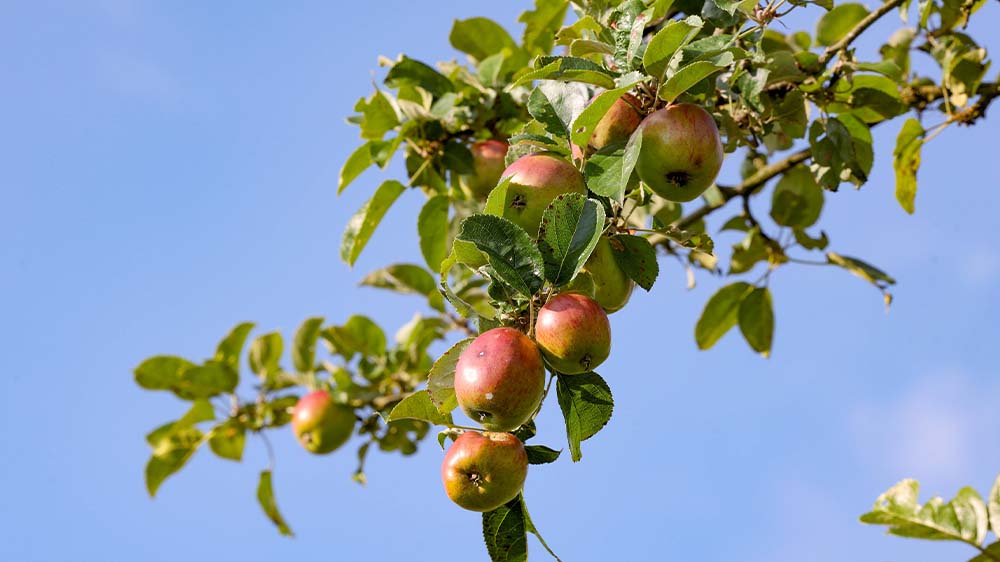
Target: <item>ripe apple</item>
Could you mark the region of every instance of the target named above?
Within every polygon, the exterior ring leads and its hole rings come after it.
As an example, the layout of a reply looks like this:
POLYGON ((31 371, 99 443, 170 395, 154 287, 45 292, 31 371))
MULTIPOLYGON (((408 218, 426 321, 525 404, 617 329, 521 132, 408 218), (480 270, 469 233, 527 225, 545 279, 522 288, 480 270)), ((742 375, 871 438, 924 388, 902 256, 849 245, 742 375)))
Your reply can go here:
POLYGON ((510 177, 502 216, 525 229, 532 237, 536 237, 544 209, 559 195, 573 192, 586 195, 587 189, 583 176, 573 165, 558 155, 549 153, 537 153, 524 156, 513 163, 503 172, 502 177, 510 177))
POLYGON ((632 134, 639 126, 643 119, 640 109, 642 103, 630 94, 625 94, 616 101, 595 127, 588 143, 590 148, 596 151, 608 145, 627 142, 632 134))
POLYGON ((527 475, 528 463, 527 455, 523 445, 517 437, 509 433, 500 433, 467 431, 459 436, 446 453, 442 466, 441 473, 446 493, 450 499, 463 508, 479 512, 491 511, 514 499, 522 489, 527 475))
POLYGON ((463 175, 459 176, 459 186, 470 196, 477 199, 484 199, 497 184, 505 168, 505 158, 508 148, 508 143, 498 140, 487 140, 473 143, 470 147, 473 159, 474 174, 463 175))
POLYGON ((356 419, 353 409, 335 402, 326 390, 316 390, 307 394, 299 400, 293 410, 292 421, 293 432, 302 446, 310 452, 317 454, 330 453, 345 443, 353 432, 356 419))
POLYGON ((681 202, 691 201, 699 196, 713 183, 719 172, 724 156, 718 129, 712 116, 701 107, 691 104, 675 104, 652 113, 645 118, 639 128, 642 142, 636 165, 636 170, 641 180, 660 196, 670 201, 681 202))
POLYGON ((567 287, 566 292, 580 293, 589 296, 598 302, 605 311, 610 314, 624 308, 631 296, 634 283, 620 267, 614 257, 608 237, 601 237, 593 252, 579 273, 567 287))
POLYGON ((584 295, 572 293, 563 293, 551 298, 538 312, 535 327, 535 338, 539 348, 551 366, 560 373, 569 374, 577 374, 589 372, 606 360, 610 352, 611 338, 609 321, 606 313, 596 301, 584 295))
POLYGON ((461 354, 456 366, 454 387, 458 403, 467 415, 490 431, 507 431, 515 429, 527 421, 537 408, 541 400, 544 386, 544 366, 537 347, 527 336, 512 328, 501 327, 490 330, 478 336, 461 354))

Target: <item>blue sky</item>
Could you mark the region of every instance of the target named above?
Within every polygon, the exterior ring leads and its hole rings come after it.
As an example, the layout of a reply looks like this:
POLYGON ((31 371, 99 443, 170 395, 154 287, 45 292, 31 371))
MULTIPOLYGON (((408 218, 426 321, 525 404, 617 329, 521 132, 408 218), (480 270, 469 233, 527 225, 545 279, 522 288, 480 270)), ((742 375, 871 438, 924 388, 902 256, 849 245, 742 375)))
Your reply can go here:
MULTIPOLYGON (((419 308, 413 299, 356 287, 364 272, 418 255, 413 226, 421 195, 406 193, 352 271, 336 257, 341 228, 380 180, 403 172, 367 173, 338 198, 335 191, 338 168, 359 140, 344 120, 359 97, 369 94, 377 55, 407 54, 426 61, 454 58, 446 38, 453 19, 485 14, 513 29, 527 2, 384 2, 345 11, 334 3, 155 3, 110 0, 89 3, 25 2, 0 7, 0 83, 4 83, 0 113, 0 294, 1 336, 7 356, 0 403, 2 560, 366 560, 484 560, 479 517, 450 505, 439 483, 440 450, 430 441, 416 457, 371 455, 366 489, 352 482, 353 448, 321 459, 304 454, 286 432, 273 436, 279 459, 274 479, 280 507, 299 536, 282 539, 258 510, 254 496, 257 473, 267 462, 260 442, 250 441, 243 464, 225 463, 202 451, 150 501, 143 486, 147 430, 179 416, 184 405, 169 396, 142 392, 132 381, 131 369, 144 358, 159 352, 206 358, 229 327, 246 319, 289 334, 306 316, 321 314, 336 322, 361 311, 393 331, 419 308)), ((821 220, 837 252, 866 258, 899 278, 894 308, 886 315, 877 291, 846 273, 825 268, 783 268, 771 280, 778 322, 773 357, 763 361, 732 333, 709 352, 697 352, 691 332, 701 306, 721 281, 704 277, 695 291, 685 291, 683 272, 667 260, 653 294, 637 293, 628 309, 613 316, 614 353, 601 370, 616 395, 616 416, 600 435, 584 444, 584 461, 532 468, 525 493, 536 523, 563 560, 946 561, 971 558, 969 547, 909 542, 855 522, 880 492, 903 476, 919 477, 926 493, 953 494, 964 483, 986 490, 999 470, 996 348, 1000 307, 1000 256, 994 232, 1000 207, 997 111, 974 129, 948 130, 925 148, 916 215, 907 216, 894 201, 890 158, 896 125, 875 130, 876 167, 866 188, 829 197, 821 220)), ((969 30, 996 53, 1000 9, 990 2, 969 30)), ((539 442, 563 447, 562 423, 554 399, 541 414, 539 442)), ((899 22, 890 17, 874 34, 884 38, 899 22)), ((809 16, 790 21, 789 28, 812 27, 809 16)))

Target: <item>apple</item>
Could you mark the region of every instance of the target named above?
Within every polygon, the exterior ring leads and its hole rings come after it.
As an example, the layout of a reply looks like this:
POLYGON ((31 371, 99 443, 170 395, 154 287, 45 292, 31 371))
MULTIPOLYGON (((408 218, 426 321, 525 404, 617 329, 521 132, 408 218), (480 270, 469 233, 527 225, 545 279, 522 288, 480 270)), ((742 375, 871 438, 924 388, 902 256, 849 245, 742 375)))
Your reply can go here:
POLYGON ((587 190, 583 175, 571 164, 559 155, 548 153, 535 153, 520 158, 503 171, 502 178, 510 177, 502 217, 520 226, 533 237, 537 236, 538 231, 544 209, 559 195, 567 193, 578 193, 586 195, 587 190))
POLYGON ((610 353, 611 337, 609 320, 603 308, 594 300, 584 295, 573 293, 563 293, 553 297, 538 311, 535 326, 535 339, 544 357, 556 371, 566 374, 577 374, 589 372, 606 360, 610 353))
POLYGON ((528 468, 528 459, 524 446, 517 437, 509 433, 502 433, 466 431, 459 436, 446 453, 442 466, 441 473, 446 493, 451 500, 464 509, 480 512, 491 511, 514 499, 523 488, 528 468))
POLYGON ((636 170, 641 180, 660 196, 670 201, 685 202, 695 199, 713 184, 720 170, 724 156, 718 129, 712 116, 700 106, 689 104, 675 104, 652 113, 645 118, 639 128, 642 143, 637 160, 636 170))
POLYGON ((596 151, 608 145, 627 142, 632 134, 639 126, 643 119, 640 109, 642 106, 640 101, 630 94, 625 94, 615 102, 594 128, 588 143, 590 148, 596 151))
POLYGON ((624 308, 631 296, 634 283, 616 262, 609 238, 602 236, 591 255, 579 273, 567 287, 566 292, 580 293, 589 296, 598 302, 605 311, 610 314, 624 308))
POLYGON ((497 185, 505 168, 505 158, 508 148, 508 143, 498 140, 487 140, 473 143, 470 148, 473 158, 473 167, 476 173, 459 176, 459 186, 470 196, 477 199, 485 199, 493 188, 497 185))
POLYGON ((539 406, 544 388, 544 366, 538 349, 528 337, 513 328, 502 327, 490 330, 478 336, 460 355, 456 367, 454 385, 457 400, 463 411, 472 419, 490 431, 509 431, 517 428, 527 421, 539 406))
POLYGON ((293 432, 302 446, 310 452, 317 454, 330 453, 345 443, 352 434, 356 420, 355 414, 351 408, 334 402, 329 392, 322 390, 316 390, 305 395, 297 403, 293 410, 292 419, 293 432))

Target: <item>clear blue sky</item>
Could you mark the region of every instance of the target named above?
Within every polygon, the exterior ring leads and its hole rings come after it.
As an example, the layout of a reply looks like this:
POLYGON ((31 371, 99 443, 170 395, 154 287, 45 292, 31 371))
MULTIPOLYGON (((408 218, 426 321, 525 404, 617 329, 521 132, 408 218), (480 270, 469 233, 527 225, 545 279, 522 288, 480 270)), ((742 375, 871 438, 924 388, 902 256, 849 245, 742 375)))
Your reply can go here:
MULTIPOLYGON (((368 172, 340 198, 334 194, 339 167, 357 142, 356 130, 343 122, 358 98, 369 93, 377 55, 405 53, 429 61, 455 57, 446 40, 453 19, 485 14, 513 29, 526 2, 390 1, 344 9, 337 3, 23 2, 0 7, 0 296, 0 336, 5 352, 0 406, 1 560, 138 560, 476 560, 485 559, 478 516, 449 504, 438 477, 442 453, 432 441, 415 457, 371 455, 366 489, 350 481, 354 448, 321 459, 304 454, 286 431, 276 435, 278 503, 299 537, 280 538, 255 505, 256 476, 266 461, 261 443, 250 441, 243 464, 223 462, 203 450, 150 501, 143 486, 144 432, 181 414, 182 402, 135 387, 130 370, 143 358, 160 352, 205 358, 232 324, 246 319, 288 333, 306 316, 320 314, 337 321, 363 311, 393 331, 417 310, 417 300, 356 287, 364 272, 418 255, 413 226, 421 195, 406 193, 352 271, 337 259, 343 223, 386 175, 368 172)), ((732 333, 711 352, 697 352, 691 333, 700 307, 721 281, 704 277, 689 294, 682 271, 667 260, 653 294, 637 293, 628 309, 613 316, 614 354, 601 370, 616 395, 616 415, 607 429, 584 445, 584 461, 532 468, 525 492, 535 520, 553 548, 566 560, 816 561, 952 561, 972 557, 968 547, 908 542, 855 522, 877 494, 903 476, 919 477, 929 492, 951 495, 966 482, 986 490, 1000 468, 996 319, 1000 314, 1000 257, 995 232, 1000 204, 1000 107, 975 129, 948 130, 925 149, 915 217, 901 212, 892 195, 891 148, 897 126, 876 129, 876 168, 867 187, 829 197, 822 221, 838 252, 868 258, 900 279, 892 312, 886 315, 876 290, 841 270, 785 267, 772 278, 778 322, 773 358, 763 361, 732 333)), ((989 2, 970 30, 997 53, 998 5, 989 2)), ((563 448, 562 421, 553 399, 540 417, 540 442, 563 448)), ((899 22, 889 17, 876 34, 885 37, 899 22)))

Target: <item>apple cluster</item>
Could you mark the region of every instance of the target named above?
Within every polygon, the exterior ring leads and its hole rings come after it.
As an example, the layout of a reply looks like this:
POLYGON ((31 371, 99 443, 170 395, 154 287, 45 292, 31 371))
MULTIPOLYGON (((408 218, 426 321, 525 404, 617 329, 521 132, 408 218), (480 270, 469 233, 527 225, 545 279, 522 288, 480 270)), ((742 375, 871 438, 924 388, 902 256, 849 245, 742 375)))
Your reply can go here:
MULTIPOLYGON (((609 238, 602 237, 580 272, 562 292, 549 298, 538 312, 533 329, 534 340, 515 328, 501 327, 486 331, 473 340, 460 355, 455 371, 454 388, 459 405, 468 416, 485 428, 485 432, 467 431, 458 437, 447 452, 442 465, 442 478, 447 496, 461 507, 475 511, 491 511, 514 499, 523 487, 529 463, 523 444, 512 432, 536 415, 544 398, 545 366, 564 377, 591 371, 609 357, 611 342, 608 314, 626 306, 635 284, 616 262, 609 238)), ((587 147, 572 146, 574 159, 580 160, 609 145, 627 143, 634 133, 642 136, 636 169, 639 179, 657 195, 678 203, 695 199, 713 183, 722 165, 723 149, 715 121, 705 109, 691 104, 672 105, 643 116, 641 103, 627 93, 616 101, 595 127, 587 147)), ((536 153, 521 157, 504 169, 507 145, 496 139, 471 144, 475 174, 461 177, 460 184, 467 195, 484 200, 500 181, 509 177, 502 216, 530 233, 538 233, 544 209, 558 196, 568 193, 588 194, 584 175, 557 153, 536 153)))
MULTIPOLYGON (((482 512, 491 511, 516 498, 523 486, 529 465, 525 446, 512 432, 535 417, 545 396, 545 368, 562 377, 590 372, 608 358, 612 341, 608 315, 625 307, 635 283, 617 263, 611 239, 603 235, 573 281, 547 297, 528 327, 498 327, 479 334, 462 352, 455 367, 454 390, 458 404, 467 416, 482 426, 483 431, 467 430, 456 439, 444 457, 441 474, 447 496, 462 508, 482 512)), ((618 99, 595 127, 586 147, 571 146, 574 159, 580 162, 605 147, 626 144, 636 134, 642 138, 634 172, 656 194, 670 201, 685 202, 698 197, 713 183, 723 161, 723 151, 716 124, 709 112, 693 104, 674 104, 645 115, 639 99, 627 94, 618 99)), ((508 144, 498 139, 471 143, 474 173, 459 177, 459 186, 470 199, 485 200, 500 181, 507 181, 502 217, 531 233, 539 233, 545 209, 559 196, 570 193, 589 194, 584 175, 560 154, 543 152, 523 156, 505 168, 508 144)), ((303 447, 316 454, 328 453, 347 441, 356 422, 352 410, 334 402, 328 392, 320 390, 304 396, 293 411, 293 431, 303 447)))

